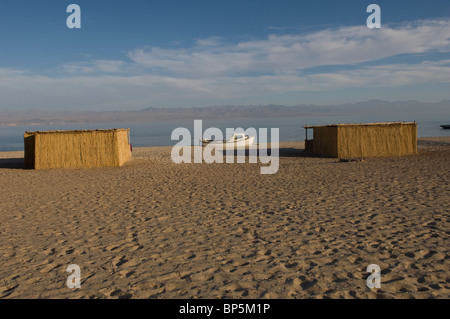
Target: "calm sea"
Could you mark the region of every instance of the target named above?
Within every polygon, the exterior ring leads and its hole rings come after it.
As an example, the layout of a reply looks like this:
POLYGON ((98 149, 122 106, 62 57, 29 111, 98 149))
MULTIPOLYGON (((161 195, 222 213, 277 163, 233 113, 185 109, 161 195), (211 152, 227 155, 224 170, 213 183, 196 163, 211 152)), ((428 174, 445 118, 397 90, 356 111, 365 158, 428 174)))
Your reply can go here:
MULTIPOLYGON (((418 121, 418 137, 450 136, 450 130, 443 130, 439 125, 450 124, 450 119, 448 115, 437 114, 407 115, 397 116, 381 114, 378 116, 362 116, 358 115, 352 116, 334 116, 330 115, 277 118, 256 118, 212 120, 203 120, 203 131, 209 127, 217 127, 226 135, 226 128, 241 128, 246 129, 252 127, 256 129, 263 128, 268 128, 269 138, 270 140, 270 128, 279 128, 280 141, 300 141, 305 139, 305 129, 301 126, 308 125, 319 125, 343 123, 359 123, 405 121, 418 121)), ((179 141, 171 141, 172 130, 179 127, 185 127, 193 134, 194 120, 177 120, 152 123, 112 123, 65 125, 0 127, 0 151, 18 151, 23 150, 23 132, 29 131, 92 129, 130 128, 131 142, 134 147, 158 146, 174 146, 179 141)))

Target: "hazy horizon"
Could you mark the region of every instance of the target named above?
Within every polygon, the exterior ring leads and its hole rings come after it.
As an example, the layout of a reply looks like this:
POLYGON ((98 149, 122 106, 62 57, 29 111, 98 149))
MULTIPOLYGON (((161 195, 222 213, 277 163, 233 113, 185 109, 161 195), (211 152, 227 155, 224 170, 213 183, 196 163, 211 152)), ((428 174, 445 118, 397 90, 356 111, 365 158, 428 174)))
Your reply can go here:
POLYGON ((391 102, 373 99, 356 103, 326 105, 302 104, 290 106, 276 104, 258 105, 230 105, 182 108, 164 108, 150 107, 138 110, 118 111, 56 111, 34 110, 18 110, 0 111, 0 126, 23 126, 101 123, 112 123, 116 122, 133 123, 178 120, 198 119, 247 118, 265 118, 311 116, 325 116, 332 115, 349 116, 358 115, 365 116, 370 120, 370 116, 383 114, 388 118, 395 116, 398 121, 415 114, 417 122, 428 115, 438 116, 445 122, 450 122, 450 100, 444 100, 437 103, 423 103, 416 101, 401 101, 391 102))

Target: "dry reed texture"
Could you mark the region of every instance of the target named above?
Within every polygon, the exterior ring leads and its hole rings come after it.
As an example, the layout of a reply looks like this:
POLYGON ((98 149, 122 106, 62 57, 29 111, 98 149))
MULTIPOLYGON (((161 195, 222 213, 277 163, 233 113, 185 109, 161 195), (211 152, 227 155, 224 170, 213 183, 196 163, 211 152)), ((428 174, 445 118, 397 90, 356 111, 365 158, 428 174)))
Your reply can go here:
POLYGON ((28 132, 24 133, 25 155, 25 163, 27 168, 41 169, 56 168, 74 168, 87 167, 122 166, 131 156, 130 146, 128 142, 129 129, 114 129, 110 130, 66 131, 28 132))
POLYGON ((370 123, 368 124, 344 124, 321 126, 314 127, 313 152, 321 155, 340 158, 353 157, 399 156, 412 155, 417 153, 417 123, 370 123))
POLYGON ((338 157, 338 130, 337 126, 324 126, 320 127, 314 127, 314 136, 312 144, 313 144, 313 151, 314 153, 332 157, 338 157))

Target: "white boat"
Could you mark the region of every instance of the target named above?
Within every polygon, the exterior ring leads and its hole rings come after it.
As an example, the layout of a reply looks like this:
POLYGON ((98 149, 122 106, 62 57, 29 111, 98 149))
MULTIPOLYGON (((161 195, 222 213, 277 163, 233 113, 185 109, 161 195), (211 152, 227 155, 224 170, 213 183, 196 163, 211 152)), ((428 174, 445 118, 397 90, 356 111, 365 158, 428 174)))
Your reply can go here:
POLYGON ((243 133, 234 133, 232 137, 230 139, 226 140, 216 140, 200 139, 202 146, 211 145, 221 145, 225 148, 230 147, 246 147, 252 145, 253 145, 255 137, 246 135, 243 133))

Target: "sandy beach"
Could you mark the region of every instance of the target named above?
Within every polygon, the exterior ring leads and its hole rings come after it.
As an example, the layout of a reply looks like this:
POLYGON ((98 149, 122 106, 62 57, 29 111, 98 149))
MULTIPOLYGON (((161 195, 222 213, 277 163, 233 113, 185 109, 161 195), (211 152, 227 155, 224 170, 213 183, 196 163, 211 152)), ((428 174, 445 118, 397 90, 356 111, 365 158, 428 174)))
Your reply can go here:
POLYGON ((132 160, 118 168, 23 170, 23 152, 0 152, 0 298, 400 298, 450 298, 450 219, 450 138, 424 138, 419 140, 419 155, 403 157, 368 158, 363 161, 342 162, 337 159, 311 156, 303 153, 304 142, 280 142, 280 163, 278 173, 271 175, 260 175, 260 164, 174 164, 170 158, 171 147, 134 148, 132 160), (81 270, 81 289, 69 289, 65 283, 70 274, 66 270, 69 264, 78 264, 81 270), (371 264, 378 264, 381 270, 381 288, 368 288, 365 283, 369 275, 366 269, 371 264))

